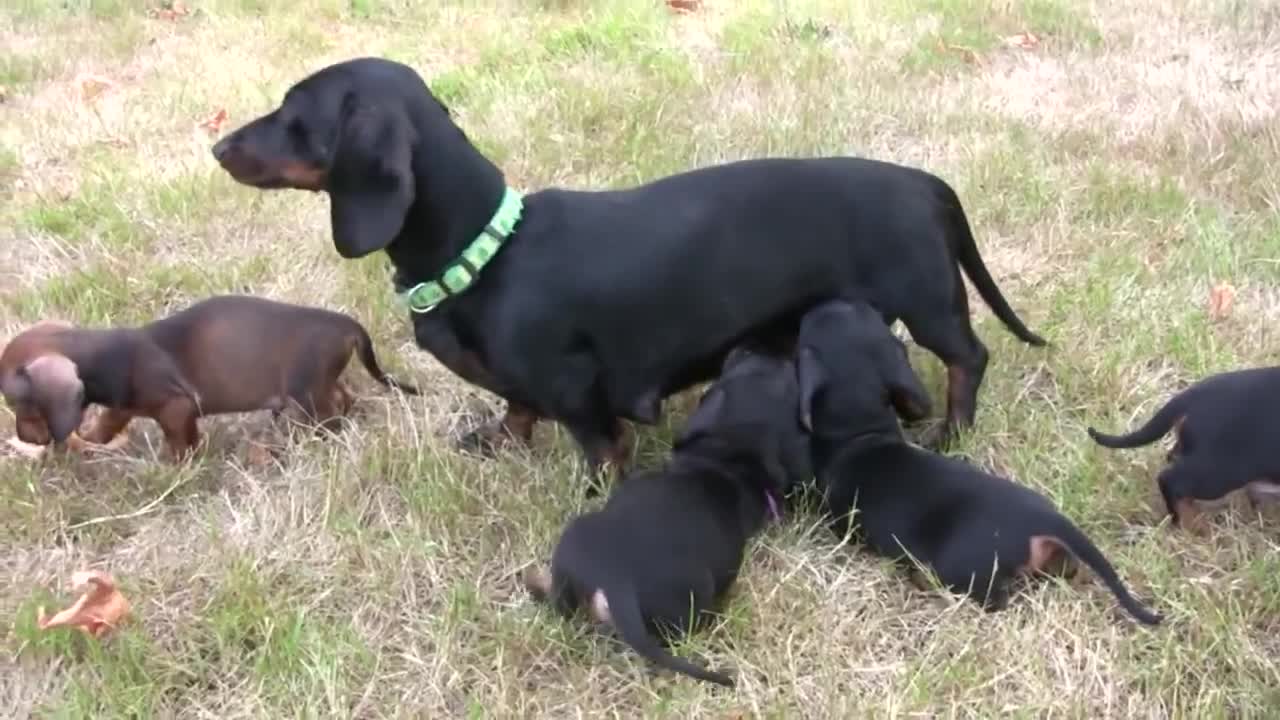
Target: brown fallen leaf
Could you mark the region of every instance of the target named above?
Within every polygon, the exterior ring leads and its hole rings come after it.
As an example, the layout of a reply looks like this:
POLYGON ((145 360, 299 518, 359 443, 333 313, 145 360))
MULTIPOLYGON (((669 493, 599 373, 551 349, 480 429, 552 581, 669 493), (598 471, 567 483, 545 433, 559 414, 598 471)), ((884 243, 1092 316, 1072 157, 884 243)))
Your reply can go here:
POLYGON ((82 591, 81 597, 70 607, 51 617, 46 617, 44 607, 39 607, 37 613, 37 626, 43 630, 66 626, 75 627, 95 637, 100 637, 107 632, 119 626, 129 611, 129 603, 118 590, 113 579, 108 573, 98 570, 73 572, 71 579, 72 590, 82 591))
POLYGON ((218 111, 201 121, 198 126, 213 135, 219 134, 228 117, 226 108, 220 108, 218 111))
POLYGON ((1208 306, 1208 314, 1212 320, 1221 320, 1230 315, 1236 294, 1236 290, 1232 284, 1223 282, 1213 287, 1210 292, 1208 306))
POLYGON ((1039 37, 1033 33, 1024 31, 1004 38, 1004 43, 1009 46, 1016 47, 1026 50, 1030 50, 1035 48, 1039 45, 1040 41, 1039 37))
POLYGON ((75 77, 74 82, 80 93, 81 99, 86 102, 91 102, 107 90, 115 87, 116 83, 105 76, 87 73, 80 73, 75 77))
POLYGON ((976 65, 981 65, 981 60, 978 54, 975 50, 964 46, 951 44, 947 43, 943 38, 939 37, 937 43, 940 52, 945 53, 954 53, 959 55, 965 63, 976 65))
POLYGON ((175 21, 180 18, 188 15, 190 11, 181 0, 172 0, 174 1, 165 3, 160 7, 154 8, 149 12, 152 16, 162 20, 175 21))
POLYGON ((702 4, 702 0, 666 0, 667 6, 673 11, 679 13, 691 13, 699 9, 702 4))

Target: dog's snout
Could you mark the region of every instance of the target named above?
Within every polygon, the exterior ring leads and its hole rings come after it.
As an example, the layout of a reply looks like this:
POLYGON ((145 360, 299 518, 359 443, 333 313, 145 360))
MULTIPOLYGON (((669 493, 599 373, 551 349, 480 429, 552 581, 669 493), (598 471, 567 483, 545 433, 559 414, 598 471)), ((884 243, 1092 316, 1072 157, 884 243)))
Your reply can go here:
POLYGON ((213 145, 211 151, 215 159, 219 161, 223 160, 230 149, 232 136, 229 135, 223 138, 213 145))

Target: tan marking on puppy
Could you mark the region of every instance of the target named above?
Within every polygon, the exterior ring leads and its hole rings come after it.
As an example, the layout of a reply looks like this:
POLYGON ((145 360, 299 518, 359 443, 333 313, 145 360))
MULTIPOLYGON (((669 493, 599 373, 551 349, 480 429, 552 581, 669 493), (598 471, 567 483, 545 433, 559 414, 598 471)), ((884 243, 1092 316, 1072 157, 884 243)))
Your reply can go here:
POLYGON ((1170 461, 1181 455, 1183 443, 1183 436, 1182 438, 1183 427, 1187 419, 1187 415, 1185 414, 1176 419, 1172 426, 1172 433, 1174 437, 1174 443, 1167 454, 1166 459, 1170 461))
POLYGON ((919 568, 913 568, 908 571, 908 576, 909 582, 919 590, 925 592, 932 592, 935 588, 935 584, 930 574, 919 568))
POLYGON ((1028 561, 1019 569, 1022 574, 1053 574, 1051 571, 1066 564, 1062 556, 1070 556, 1061 541, 1053 536, 1041 535, 1034 535, 1029 538, 1028 561))
POLYGON ((612 626, 613 622, 607 598, 602 590, 596 590, 591 597, 588 606, 588 613, 590 618, 597 623, 608 624, 612 626))
POLYGON ((1181 528, 1193 534, 1202 535, 1208 531, 1197 503, 1191 498, 1181 498, 1175 502, 1175 507, 1181 528))
POLYGON ((1262 505, 1280 501, 1280 485, 1268 479, 1257 479, 1246 484, 1244 490, 1253 510, 1259 511, 1262 505))
POLYGON ((327 179, 327 173, 323 168, 319 168, 298 162, 286 162, 279 167, 279 176, 283 181, 296 188, 315 191, 324 190, 327 179))
POLYGON ((547 569, 531 567, 525 570, 522 576, 522 581, 527 591, 537 599, 542 600, 546 599, 550 595, 552 588, 552 575, 547 569))

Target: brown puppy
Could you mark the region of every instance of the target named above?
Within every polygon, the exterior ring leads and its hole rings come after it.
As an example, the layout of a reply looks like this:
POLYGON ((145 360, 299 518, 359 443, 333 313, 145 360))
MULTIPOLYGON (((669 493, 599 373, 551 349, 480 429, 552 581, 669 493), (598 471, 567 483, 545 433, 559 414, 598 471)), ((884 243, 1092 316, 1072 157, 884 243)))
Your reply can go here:
POLYGON ((382 384, 416 396, 417 389, 388 378, 378 366, 369 335, 359 323, 345 314, 237 295, 211 297, 174 315, 137 328, 79 329, 63 323, 41 322, 18 335, 0 352, 0 390, 17 417, 17 437, 30 444, 63 444, 79 428, 85 408, 95 403, 107 409, 81 437, 88 442, 108 443, 136 416, 152 417, 159 423, 175 459, 185 456, 198 444, 197 417, 260 410, 301 412, 309 419, 322 423, 347 413, 354 399, 339 379, 354 350, 369 373, 382 384))

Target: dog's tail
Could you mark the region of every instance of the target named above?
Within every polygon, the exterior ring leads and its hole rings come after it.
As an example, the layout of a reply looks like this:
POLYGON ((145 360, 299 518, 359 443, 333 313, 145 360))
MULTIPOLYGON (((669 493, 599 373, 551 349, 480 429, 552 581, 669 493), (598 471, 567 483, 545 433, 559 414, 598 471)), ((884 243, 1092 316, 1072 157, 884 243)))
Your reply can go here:
POLYGON ((1186 414, 1187 396, 1183 394, 1174 397, 1158 411, 1141 427, 1125 435, 1112 435, 1101 432, 1090 426, 1086 429, 1088 434, 1097 444, 1110 448, 1134 448, 1149 444, 1165 436, 1186 414))
POLYGON ((379 366, 373 347, 372 339, 363 326, 353 320, 356 330, 356 350, 362 364, 372 377, 386 387, 395 389, 408 395, 419 395, 420 391, 417 387, 411 384, 401 382, 385 374, 379 366))
POLYGON ((604 592, 613 624, 623 639, 641 656, 661 667, 699 679, 728 687, 735 686, 734 680, 726 675, 700 667, 684 659, 671 655, 647 629, 636 592, 631 588, 604 592))
POLYGON ((1162 620, 1162 616, 1146 608, 1131 595, 1108 560, 1084 533, 1065 517, 1058 515, 1057 526, 1052 538, 1093 571, 1107 586, 1112 592, 1121 606, 1140 622, 1149 625, 1158 625, 1162 620))
POLYGON ((979 252, 968 221, 958 197, 952 188, 944 182, 939 180, 943 190, 941 200, 948 205, 954 231, 952 243, 959 264, 984 300, 996 315, 1016 337, 1033 346, 1046 346, 1047 341, 1029 329, 1008 303, 990 274, 979 252))

